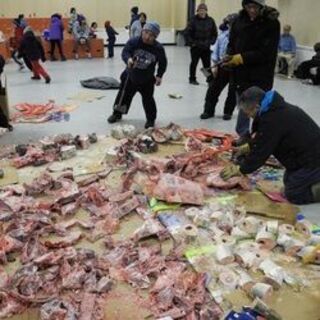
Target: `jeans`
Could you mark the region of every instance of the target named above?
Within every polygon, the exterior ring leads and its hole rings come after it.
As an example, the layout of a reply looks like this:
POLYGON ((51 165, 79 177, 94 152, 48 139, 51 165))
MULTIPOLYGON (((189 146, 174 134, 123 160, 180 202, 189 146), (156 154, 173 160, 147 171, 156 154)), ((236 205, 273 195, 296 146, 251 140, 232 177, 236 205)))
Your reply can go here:
POLYGON ((64 55, 62 47, 62 41, 60 40, 50 40, 51 47, 50 54, 52 59, 54 57, 54 53, 56 45, 58 46, 58 48, 60 55, 61 58, 64 58, 64 55))
POLYGON ((110 58, 114 57, 114 48, 115 40, 109 39, 108 44, 108 57, 110 58))

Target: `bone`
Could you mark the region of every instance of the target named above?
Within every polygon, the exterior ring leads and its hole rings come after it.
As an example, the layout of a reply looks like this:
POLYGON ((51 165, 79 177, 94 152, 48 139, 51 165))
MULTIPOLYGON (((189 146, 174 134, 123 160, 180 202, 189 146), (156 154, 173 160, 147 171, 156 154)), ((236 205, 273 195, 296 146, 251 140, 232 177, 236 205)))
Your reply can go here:
POLYGON ((313 226, 311 222, 307 220, 301 220, 303 221, 298 221, 295 226, 297 232, 301 233, 302 234, 306 237, 309 238, 312 236, 313 226))
POLYGON ((264 282, 271 285, 275 290, 279 290, 283 283, 285 277, 285 273, 283 268, 275 264, 272 260, 268 259, 266 259, 260 264, 259 269, 263 271, 265 275, 264 282))
POLYGON ((248 269, 252 267, 257 263, 258 259, 257 254, 254 252, 247 251, 243 250, 235 254, 236 260, 241 266, 248 269))
POLYGON ((264 301, 267 302, 269 301, 272 296, 273 290, 271 285, 263 283, 258 283, 254 285, 251 290, 251 294, 253 297, 254 298, 259 298, 264 301))
POLYGON ((285 253, 291 256, 296 256, 299 251, 304 247, 304 243, 301 241, 297 239, 295 239, 285 234, 284 235, 280 235, 277 240, 277 243, 284 248, 285 253))
POLYGON ((238 277, 237 276, 234 272, 230 271, 224 271, 219 274, 219 280, 222 285, 226 288, 231 290, 235 290, 237 286, 238 281, 238 277))
POLYGON ((249 274, 243 271, 242 270, 239 274, 239 285, 241 289, 248 293, 250 292, 255 283, 249 274))
POLYGON ((216 258, 219 263, 223 265, 225 265, 233 263, 235 259, 230 246, 219 244, 221 245, 217 245, 216 252, 216 258))
POLYGON ((279 226, 279 234, 286 234, 290 235, 295 231, 293 226, 288 224, 283 224, 279 226))
POLYGON ((271 250, 274 248, 275 248, 276 244, 275 238, 273 234, 269 232, 264 229, 261 229, 258 233, 256 237, 256 242, 259 243, 259 244, 262 249, 271 250))
POLYGON ((195 226, 190 224, 185 226, 183 231, 185 239, 185 242, 189 244, 194 242, 197 238, 198 234, 198 230, 195 226))
POLYGON ((238 227, 234 227, 231 233, 231 237, 232 236, 238 240, 246 239, 250 238, 250 235, 246 232, 243 230, 242 230, 238 227))
POLYGON ((244 219, 239 225, 240 228, 247 233, 252 234, 257 234, 258 230, 262 227, 263 224, 262 221, 254 217, 248 217, 244 219))
POLYGON ((266 230, 269 232, 273 234, 277 234, 278 232, 279 226, 279 222, 275 220, 273 221, 268 221, 266 225, 266 230))
POLYGON ((217 238, 217 243, 219 244, 223 244, 228 246, 232 248, 236 245, 236 241, 233 237, 226 235, 223 236, 218 239, 217 238))

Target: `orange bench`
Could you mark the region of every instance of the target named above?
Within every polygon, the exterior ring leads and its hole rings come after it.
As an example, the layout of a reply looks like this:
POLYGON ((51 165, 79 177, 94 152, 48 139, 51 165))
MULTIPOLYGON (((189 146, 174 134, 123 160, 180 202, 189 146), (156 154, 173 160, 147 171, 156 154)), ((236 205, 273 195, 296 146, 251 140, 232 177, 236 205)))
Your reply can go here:
MULTIPOLYGON (((103 39, 94 38, 96 39, 90 39, 91 49, 91 54, 93 58, 104 58, 104 46, 103 39)), ((64 54, 67 59, 74 59, 74 55, 73 51, 74 45, 74 40, 73 38, 68 36, 63 42, 63 48, 64 54)), ((50 42, 43 39, 42 38, 42 42, 45 52, 47 60, 48 59, 50 59, 50 42)), ((78 49, 79 57, 80 58, 86 58, 87 56, 85 49, 83 46, 79 46, 79 51, 78 49)), ((58 59, 59 55, 57 45, 55 51, 55 55, 58 59)))
POLYGON ((11 57, 9 47, 8 41, 6 41, 1 43, 0 44, 0 54, 5 58, 3 59, 7 60, 11 57))

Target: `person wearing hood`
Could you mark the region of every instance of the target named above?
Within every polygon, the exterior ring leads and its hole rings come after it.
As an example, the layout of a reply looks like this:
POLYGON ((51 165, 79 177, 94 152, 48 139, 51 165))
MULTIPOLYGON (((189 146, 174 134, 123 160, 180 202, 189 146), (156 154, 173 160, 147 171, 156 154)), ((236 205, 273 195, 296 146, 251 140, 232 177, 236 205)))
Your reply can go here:
POLYGON ((139 37, 140 37, 142 32, 143 28, 147 21, 147 15, 143 12, 139 14, 139 19, 135 21, 132 25, 130 29, 130 38, 139 37))
MULTIPOLYGON (((11 56, 15 63, 18 65, 20 70, 23 70, 25 67, 23 63, 18 57, 18 52, 22 38, 23 38, 23 32, 27 24, 22 13, 18 17, 13 20, 14 31, 14 35, 10 40, 10 44, 11 56)), ((22 57, 25 63, 30 70, 32 70, 32 68, 31 63, 25 58, 27 57, 22 57)))
POLYGON ((228 93, 225 103, 223 119, 226 120, 231 120, 233 112, 236 106, 236 92, 233 83, 230 83, 230 72, 228 69, 219 67, 219 63, 221 63, 226 53, 227 48, 229 40, 229 30, 232 23, 238 15, 236 14, 231 14, 226 17, 223 21, 223 23, 219 26, 220 32, 216 42, 214 46, 211 58, 213 63, 211 80, 207 91, 205 101, 204 110, 200 117, 203 120, 215 117, 215 109, 219 99, 219 97, 226 86, 229 84, 228 93))
MULTIPOLYGON (((265 5, 265 0, 243 0, 242 3, 243 8, 240 12, 238 17, 233 23, 231 28, 228 48, 224 66, 232 68, 232 76, 238 95, 247 89, 253 86, 257 86, 266 91, 271 90, 273 86, 274 76, 280 36, 280 24, 278 19, 279 13, 276 9, 269 7, 265 5)), ((241 110, 239 111, 236 130, 240 138, 236 143, 238 145, 244 144, 249 137, 250 119, 245 116, 241 110)))
POLYGON ((211 53, 210 48, 216 41, 218 33, 216 25, 214 19, 209 16, 207 12, 208 10, 207 5, 203 3, 198 5, 196 15, 191 18, 186 30, 187 42, 191 47, 190 54, 191 52, 191 61, 189 69, 189 83, 193 85, 200 85, 196 78, 196 71, 199 60, 201 59, 204 68, 206 69, 210 68, 211 61, 210 60, 211 53))
POLYGON ((285 101, 283 97, 277 92, 272 90, 267 92, 257 87, 252 87, 243 92, 239 99, 239 105, 240 109, 247 116, 254 119, 252 127, 252 138, 248 144, 244 145, 237 149, 237 155, 242 157, 238 165, 232 165, 227 167, 222 171, 221 176, 226 180, 242 174, 250 174, 257 170, 264 165, 272 154, 285 168, 284 181, 284 193, 288 200, 295 204, 307 204, 316 202, 320 202, 320 128, 310 116, 300 108, 285 101))
POLYGON ((25 55, 30 61, 32 65, 33 77, 30 79, 35 80, 40 80, 42 75, 48 85, 51 81, 51 78, 39 62, 40 58, 44 62, 46 61, 43 47, 41 43, 37 38, 34 33, 30 26, 24 29, 24 33, 19 50, 19 55, 25 55))
POLYGON ((136 21, 139 20, 139 7, 135 6, 131 8, 131 16, 130 23, 129 27, 131 28, 132 24, 136 21))
POLYGON ((114 123, 122 120, 122 115, 127 113, 130 107, 132 100, 137 92, 141 93, 143 106, 146 116, 146 120, 145 128, 154 127, 157 114, 156 104, 154 98, 154 86, 160 86, 162 82, 162 78, 167 68, 167 60, 164 48, 156 39, 160 33, 160 27, 158 23, 152 21, 145 24, 141 37, 136 37, 129 40, 126 44, 122 52, 122 58, 127 66, 126 70, 122 73, 120 89, 116 98, 114 105, 114 110, 112 114, 108 119, 108 123, 114 123), (158 66, 156 71, 157 64, 158 66))
POLYGON ((79 46, 85 46, 88 58, 91 59, 92 55, 91 54, 90 33, 90 29, 85 18, 81 19, 75 23, 73 31, 74 39, 74 47, 73 51, 75 55, 75 59, 78 60, 79 56, 78 52, 79 46))
POLYGON ((51 49, 50 48, 51 61, 55 61, 57 60, 54 54, 56 45, 58 46, 58 48, 60 55, 61 61, 66 61, 66 59, 64 55, 62 46, 63 36, 64 27, 62 22, 62 18, 60 14, 55 14, 51 16, 51 21, 49 31, 50 35, 50 39, 51 49))

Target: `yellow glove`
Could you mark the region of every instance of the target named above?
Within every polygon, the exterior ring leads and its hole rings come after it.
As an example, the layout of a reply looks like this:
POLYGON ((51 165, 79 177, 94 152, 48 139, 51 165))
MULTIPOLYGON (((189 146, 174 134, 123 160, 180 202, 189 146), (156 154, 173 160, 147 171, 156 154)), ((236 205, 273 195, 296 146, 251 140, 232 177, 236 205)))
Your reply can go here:
POLYGON ((238 54, 231 56, 230 59, 226 61, 223 65, 229 67, 236 67, 240 65, 244 64, 243 58, 242 58, 241 54, 238 54))
POLYGON ((236 165, 229 165, 221 171, 220 175, 222 179, 226 181, 233 177, 238 176, 242 175, 241 174, 240 170, 240 166, 236 165))
POLYGON ((250 152, 250 146, 247 142, 247 144, 241 145, 240 147, 234 148, 234 156, 237 157, 249 154, 250 152))

